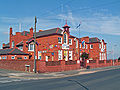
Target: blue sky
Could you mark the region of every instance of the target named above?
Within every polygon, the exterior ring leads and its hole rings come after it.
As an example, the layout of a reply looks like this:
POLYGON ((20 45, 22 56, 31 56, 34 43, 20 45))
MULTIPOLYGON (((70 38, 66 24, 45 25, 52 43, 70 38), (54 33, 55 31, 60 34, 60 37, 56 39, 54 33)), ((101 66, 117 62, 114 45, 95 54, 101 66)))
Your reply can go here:
POLYGON ((75 36, 79 36, 79 30, 75 28, 81 21, 82 23, 80 29, 80 37, 87 36, 93 37, 97 37, 101 39, 103 39, 107 42, 108 58, 113 58, 113 54, 109 52, 114 51, 114 58, 118 58, 120 55, 120 7, 120 1, 118 0, 0 0, 0 40, 0 44, 5 43, 7 43, 9 39, 9 28, 12 27, 14 32, 26 30, 29 30, 30 27, 34 27, 34 18, 36 15, 38 20, 37 25, 37 30, 42 29, 44 30, 57 27, 63 28, 62 27, 65 23, 66 18, 68 20, 68 24, 71 26, 70 33, 75 36))

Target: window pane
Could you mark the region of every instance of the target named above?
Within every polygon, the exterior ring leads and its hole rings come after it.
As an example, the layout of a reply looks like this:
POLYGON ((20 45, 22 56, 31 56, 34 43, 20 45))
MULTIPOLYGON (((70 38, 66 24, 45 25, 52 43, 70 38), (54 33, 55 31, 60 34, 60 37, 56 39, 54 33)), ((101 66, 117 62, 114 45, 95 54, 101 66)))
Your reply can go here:
POLYGON ((30 44, 30 50, 33 50, 33 44, 30 44))
POLYGON ((61 37, 58 37, 58 42, 61 43, 61 37))
POLYGON ((66 43, 66 32, 64 35, 64 43, 66 43))

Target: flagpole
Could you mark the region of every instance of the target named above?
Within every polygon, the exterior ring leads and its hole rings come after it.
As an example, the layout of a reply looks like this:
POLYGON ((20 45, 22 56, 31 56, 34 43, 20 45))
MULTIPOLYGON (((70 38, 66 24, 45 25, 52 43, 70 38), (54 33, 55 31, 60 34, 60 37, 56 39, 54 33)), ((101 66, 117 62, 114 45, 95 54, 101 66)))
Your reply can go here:
POLYGON ((35 25, 34 38, 34 73, 36 73, 36 27, 37 19, 35 15, 35 25))

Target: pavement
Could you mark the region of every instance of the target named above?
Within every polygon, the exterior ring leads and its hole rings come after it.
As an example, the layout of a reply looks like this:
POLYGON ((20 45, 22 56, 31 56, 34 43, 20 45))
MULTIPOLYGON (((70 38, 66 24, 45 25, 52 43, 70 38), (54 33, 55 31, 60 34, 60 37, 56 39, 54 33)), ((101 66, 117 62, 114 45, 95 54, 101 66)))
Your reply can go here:
POLYGON ((33 80, 38 79, 47 79, 62 78, 67 77, 80 75, 93 73, 103 71, 115 69, 119 69, 120 67, 120 66, 112 66, 110 67, 99 68, 91 69, 81 69, 77 70, 65 71, 59 72, 45 73, 31 73, 16 71, 8 70, 0 69, 0 76, 3 77, 1 76, 6 77, 12 78, 23 79, 30 79, 28 80, 35 79, 33 80))

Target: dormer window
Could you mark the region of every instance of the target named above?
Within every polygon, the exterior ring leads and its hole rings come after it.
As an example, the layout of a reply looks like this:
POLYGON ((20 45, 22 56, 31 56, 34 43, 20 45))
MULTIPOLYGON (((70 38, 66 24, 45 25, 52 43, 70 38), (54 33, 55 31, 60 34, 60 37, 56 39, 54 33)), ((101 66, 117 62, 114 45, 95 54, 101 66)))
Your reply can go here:
POLYGON ((34 45, 33 44, 29 44, 28 51, 34 51, 34 45))

